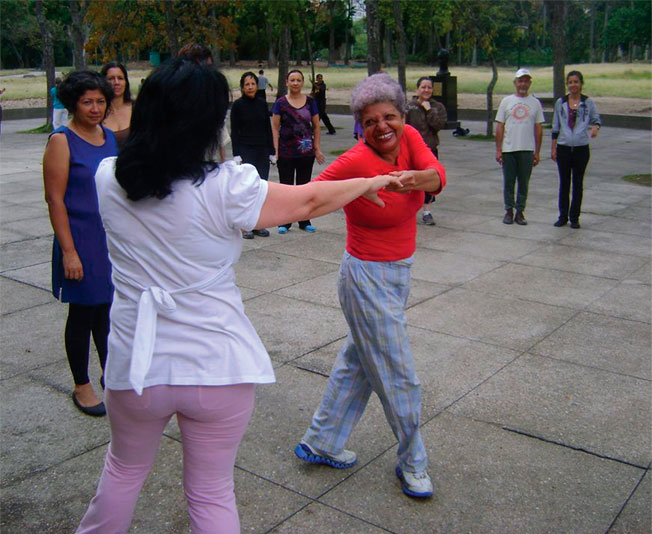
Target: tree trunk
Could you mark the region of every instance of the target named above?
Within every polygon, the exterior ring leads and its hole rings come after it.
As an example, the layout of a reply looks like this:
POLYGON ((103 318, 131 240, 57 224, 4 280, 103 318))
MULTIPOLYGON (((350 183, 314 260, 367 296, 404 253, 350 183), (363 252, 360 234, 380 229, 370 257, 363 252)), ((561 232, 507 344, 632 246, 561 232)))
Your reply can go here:
POLYGON ((472 55, 471 64, 472 67, 477 67, 477 42, 478 41, 474 40, 473 45, 472 55))
POLYGON ((382 67, 381 62, 381 50, 380 23, 378 11, 378 0, 365 0, 368 49, 367 57, 368 69, 368 76, 380 71, 382 67))
MULTIPOLYGON (((603 34, 604 36, 608 24, 609 4, 608 2, 605 2, 605 7, 602 36, 603 34)), ((605 45, 603 45, 602 52, 601 62, 604 63, 608 61, 607 49, 605 45)))
POLYGON ((384 62, 386 67, 392 66, 392 51, 391 47, 392 43, 392 35, 391 28, 386 24, 384 24, 384 54, 385 58, 384 62))
POLYGON ((43 68, 46 74, 47 98, 46 125, 51 127, 52 123, 53 107, 53 100, 49 90, 55 85, 55 75, 54 52, 52 37, 48 21, 45 15, 45 10, 42 0, 35 0, 34 3, 42 40, 43 68))
POLYGON ((172 56, 177 56, 180 48, 179 45, 177 31, 177 23, 174 11, 173 1, 164 1, 165 11, 165 18, 166 16, 165 24, 166 34, 168 43, 168 47, 172 56))
POLYGON ((329 24, 329 55, 328 60, 329 64, 335 64, 337 57, 337 52, 335 44, 335 2, 330 1, 332 2, 328 2, 329 24))
POLYGON ((306 24, 304 33, 305 37, 306 46, 308 54, 308 61, 311 68, 311 74, 312 80, 315 80, 315 70, 314 66, 312 48, 310 36, 310 32, 306 24))
POLYGON ((393 6, 397 36, 398 68, 398 80, 404 92, 406 91, 406 40, 400 3, 400 0, 393 0, 393 6))
POLYGON ((286 79, 289 68, 290 28, 287 26, 282 26, 280 34, 278 66, 277 98, 286 95, 287 89, 286 79))
POLYGON ((544 0, 550 14, 551 22, 551 40, 553 56, 553 97, 555 101, 565 95, 565 79, 564 75, 566 46, 565 45, 564 18, 564 3, 553 0, 544 0))
POLYGON ((277 65, 277 59, 275 54, 274 47, 275 41, 274 43, 271 21, 270 23, 268 19, 265 26, 268 44, 268 68, 275 68, 277 65))
POLYGON ((350 41, 352 26, 352 0, 347 0, 347 26, 345 34, 345 40, 344 61, 345 65, 349 67, 351 52, 351 46, 350 41))
POLYGON ((71 21, 71 35, 73 43, 73 62, 74 68, 80 70, 85 68, 86 64, 84 46, 86 39, 86 28, 84 24, 84 17, 88 5, 85 1, 75 0, 69 0, 71 21))
POLYGON ((498 79, 498 72, 496 63, 495 58, 492 53, 489 57, 492 70, 492 78, 487 88, 487 116, 486 135, 489 137, 493 135, 493 91, 498 79))
POLYGON ((595 63, 595 15, 596 9, 595 4, 595 0, 590 0, 590 7, 589 5, 590 13, 590 22, 589 55, 589 63, 595 63))

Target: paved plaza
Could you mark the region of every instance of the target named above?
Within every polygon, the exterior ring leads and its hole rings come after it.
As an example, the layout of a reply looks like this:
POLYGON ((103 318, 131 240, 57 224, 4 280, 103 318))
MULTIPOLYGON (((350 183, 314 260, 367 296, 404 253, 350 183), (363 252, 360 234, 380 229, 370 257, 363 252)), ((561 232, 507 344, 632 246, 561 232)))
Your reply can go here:
MULTIPOLYGON (((555 227, 558 183, 556 166, 550 159, 550 130, 546 130, 541 164, 532 171, 526 227, 503 225, 502 174, 494 159, 494 144, 441 134, 440 156, 447 169, 448 185, 434 206, 435 228, 418 224, 418 242, 407 314, 411 344, 423 390, 422 432, 437 493, 430 501, 405 498, 394 474, 397 444, 375 395, 347 446, 359 454, 359 464, 346 471, 304 464, 292 454, 322 396, 331 365, 348 332, 334 287, 346 236, 342 211, 314 220, 315 235, 297 230, 247 241, 236 273, 247 311, 273 359, 278 383, 258 388, 254 415, 236 459, 235 482, 243 533, 306 534, 544 534, 649 534, 651 530, 651 189, 621 180, 622 175, 651 172, 651 131, 604 127, 592 145, 592 157, 586 176, 581 230, 555 227)), ((62 344, 67 307, 55 301, 49 291, 52 232, 43 195, 41 161, 46 136, 19 133, 42 124, 42 120, 4 121, 0 141, 1 432, 0 437, 1 506, 0 529, 3 534, 72 534, 93 495, 110 438, 108 421, 82 415, 71 402, 72 380, 62 344)), ((189 529, 181 478, 182 450, 177 422, 171 422, 162 438, 157 461, 141 495, 130 532, 152 534, 187 533, 189 529)), ((351 116, 333 115, 337 135, 323 137, 328 161, 353 144, 351 116)), ((484 123, 462 122, 473 133, 484 133, 484 123)), ((99 391, 99 366, 92 356, 92 378, 99 391)))

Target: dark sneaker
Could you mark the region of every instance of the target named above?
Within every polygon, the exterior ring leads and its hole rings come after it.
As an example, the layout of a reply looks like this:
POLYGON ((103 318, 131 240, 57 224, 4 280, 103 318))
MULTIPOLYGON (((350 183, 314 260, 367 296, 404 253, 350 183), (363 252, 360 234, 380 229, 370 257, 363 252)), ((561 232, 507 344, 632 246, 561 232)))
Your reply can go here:
POLYGON ((427 213, 422 216, 422 220, 424 224, 429 225, 434 225, 436 224, 431 213, 427 213))
POLYGON ((517 211, 515 216, 514 218, 514 222, 519 225, 526 225, 528 224, 523 214, 523 212, 519 211, 517 211))
POLYGON ((254 239, 254 233, 250 231, 248 232, 244 232, 242 233, 242 237, 245 239, 254 239))
POLYGON ((253 230, 253 234, 257 236, 264 237, 268 237, 270 234, 268 230, 263 228, 264 229, 257 229, 253 230))
POLYGON ((555 222, 553 226, 558 227, 562 227, 566 225, 568 221, 560 218, 555 222))
POLYGON ((579 222, 577 221, 571 221, 570 223, 570 227, 573 229, 578 229, 581 227, 579 222))
POLYGON ((506 224, 513 224, 514 221, 513 212, 512 210, 507 210, 503 219, 503 223, 506 224))
POLYGON ((417 473, 405 472, 397 465, 395 472, 401 483, 403 493, 412 497, 423 498, 427 498, 432 496, 434 492, 431 480, 428 474, 425 470, 417 473))
POLYGON ((357 456, 354 452, 344 449, 340 454, 333 456, 322 453, 317 451, 304 441, 302 440, 296 447, 294 452, 297 457, 309 463, 316 464, 322 464, 339 469, 349 468, 355 465, 357 461, 357 456))

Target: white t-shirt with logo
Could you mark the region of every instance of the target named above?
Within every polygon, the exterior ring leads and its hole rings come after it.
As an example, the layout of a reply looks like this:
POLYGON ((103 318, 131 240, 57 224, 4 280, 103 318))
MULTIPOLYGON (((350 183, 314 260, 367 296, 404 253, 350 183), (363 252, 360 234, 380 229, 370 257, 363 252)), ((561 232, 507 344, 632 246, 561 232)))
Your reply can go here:
POLYGON ((504 98, 501 102, 498 109, 495 120, 504 124, 505 128, 502 146, 502 152, 529 151, 534 151, 535 147, 534 127, 536 123, 543 123, 544 119, 543 110, 540 101, 536 98, 530 95, 526 97, 520 97, 513 94, 504 98))
POLYGON ((270 383, 276 381, 270 359, 252 324, 246 316, 240 292, 236 285, 233 266, 239 259, 242 248, 241 230, 250 230, 255 226, 267 194, 268 183, 260 179, 254 167, 227 162, 208 174, 200 186, 195 185, 189 180, 179 180, 172 185, 173 192, 164 199, 149 198, 134 202, 127 199, 125 192, 115 179, 115 157, 103 160, 97 169, 96 180, 100 211, 106 231, 115 287, 105 380, 108 388, 119 390, 135 389, 130 381, 130 368, 139 301, 145 289, 160 288, 172 296, 176 309, 159 311, 156 321, 151 363, 141 383, 143 387, 159 385, 225 385, 241 383, 270 383))

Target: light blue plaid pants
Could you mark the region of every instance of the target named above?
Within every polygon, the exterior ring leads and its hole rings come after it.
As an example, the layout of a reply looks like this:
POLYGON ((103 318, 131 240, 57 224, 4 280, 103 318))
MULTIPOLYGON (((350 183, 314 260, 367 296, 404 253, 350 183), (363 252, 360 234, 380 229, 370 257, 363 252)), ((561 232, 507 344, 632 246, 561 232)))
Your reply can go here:
POLYGON ((405 471, 414 472, 425 470, 427 466, 427 454, 419 432, 421 404, 421 386, 416 374, 408 337, 404 312, 410 288, 410 271, 413 258, 394 262, 377 262, 360 260, 345 252, 340 269, 338 292, 341 306, 350 329, 347 339, 333 366, 323 399, 303 439, 317 450, 327 454, 336 455, 342 451, 353 429, 363 414, 372 391, 376 392, 382 403, 386 417, 399 444, 397 453, 400 467, 405 471))

